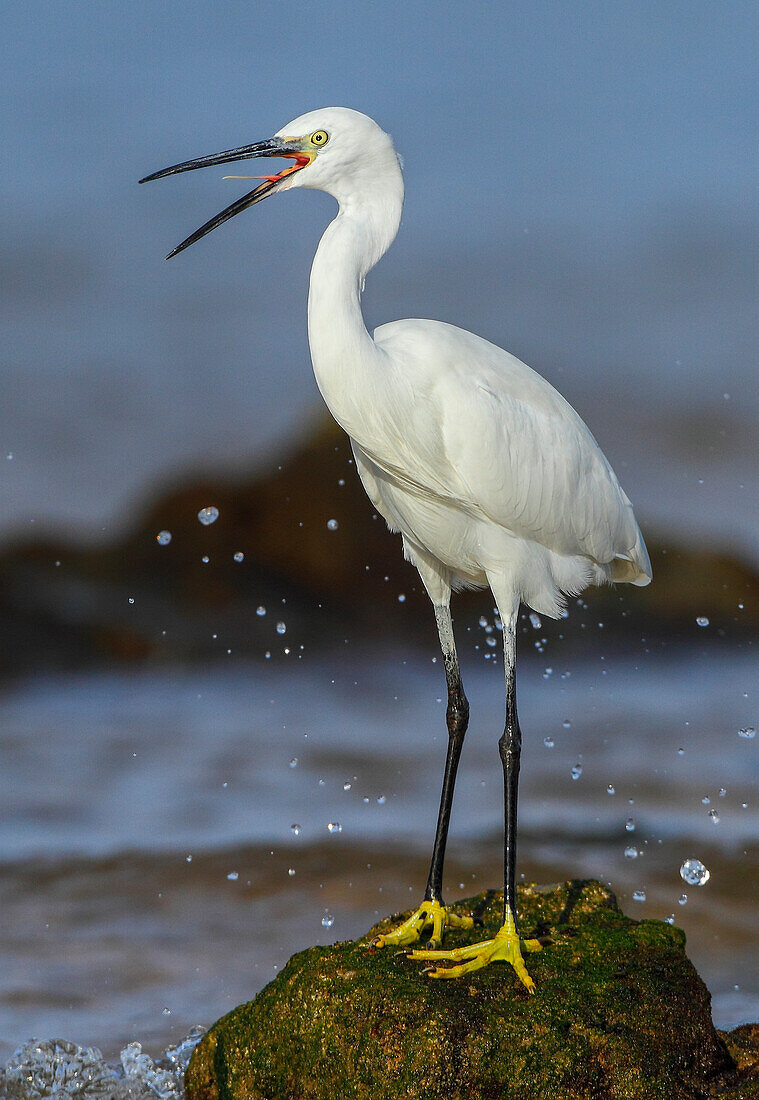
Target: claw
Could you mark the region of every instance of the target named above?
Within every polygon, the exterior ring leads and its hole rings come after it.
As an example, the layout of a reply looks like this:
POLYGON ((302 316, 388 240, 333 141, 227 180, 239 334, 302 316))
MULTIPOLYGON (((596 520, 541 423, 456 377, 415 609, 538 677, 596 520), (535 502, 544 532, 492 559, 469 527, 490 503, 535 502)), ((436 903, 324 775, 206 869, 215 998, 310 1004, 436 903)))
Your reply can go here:
POLYGON ((403 948, 417 942, 426 928, 431 927, 431 933, 426 944, 428 950, 441 947, 446 927, 468 929, 473 928, 473 919, 469 917, 461 917, 451 912, 436 900, 425 900, 409 918, 392 931, 375 937, 370 945, 377 948, 392 946, 403 948))
POLYGON ((407 953, 410 959, 452 962, 456 964, 452 966, 434 966, 425 968, 423 972, 431 978, 443 979, 457 978, 487 966, 492 962, 503 961, 510 964, 521 982, 530 994, 535 994, 535 985, 525 966, 521 951, 532 953, 542 950, 542 943, 537 939, 519 940, 513 915, 509 912, 503 926, 493 939, 451 950, 414 950, 407 953))

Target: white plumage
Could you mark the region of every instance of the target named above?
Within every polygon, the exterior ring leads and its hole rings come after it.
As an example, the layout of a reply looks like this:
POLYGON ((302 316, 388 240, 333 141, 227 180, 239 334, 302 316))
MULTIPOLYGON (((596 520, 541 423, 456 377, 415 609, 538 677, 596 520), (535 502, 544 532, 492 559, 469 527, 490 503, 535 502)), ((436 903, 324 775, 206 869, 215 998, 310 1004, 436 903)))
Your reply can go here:
POLYGON ((616 579, 644 585, 650 580, 650 562, 629 502, 600 448, 578 415, 549 383, 513 356, 472 333, 438 321, 413 319, 381 325, 370 339, 359 308, 365 275, 392 243, 398 229, 403 198, 402 176, 392 142, 371 119, 334 107, 304 116, 282 129, 280 136, 332 129, 330 143, 307 170, 292 176, 287 186, 319 187, 337 197, 341 210, 322 238, 312 269, 309 298, 309 336, 316 378, 329 409, 351 438, 361 479, 374 505, 394 530, 402 531, 408 557, 433 569, 441 577, 437 598, 450 586, 497 584, 499 592, 552 617, 561 613, 563 593, 575 594, 590 584, 616 579), (335 167, 327 163, 330 151, 335 150, 335 167), (370 143, 374 154, 365 161, 364 152, 370 143))
POLYGON ((517 783, 521 737, 516 713, 515 660, 517 614, 521 601, 548 617, 560 615, 566 596, 607 580, 646 585, 652 577, 649 559, 629 501, 602 451, 577 413, 547 381, 511 355, 472 333, 435 320, 401 320, 380 326, 371 337, 365 328, 360 302, 365 276, 391 245, 401 221, 403 177, 391 139, 369 117, 345 108, 328 108, 300 116, 267 141, 171 167, 150 178, 256 156, 288 156, 296 162, 223 211, 174 250, 172 256, 238 212, 275 192, 298 187, 320 189, 336 197, 340 209, 321 239, 312 267, 308 306, 309 340, 316 381, 333 416, 350 436, 360 477, 374 506, 394 531, 402 532, 405 555, 416 565, 435 608, 448 685, 448 756, 430 873, 422 906, 397 931, 377 938, 376 946, 410 944, 431 927, 428 948, 439 947, 446 926, 469 927, 442 905, 442 873, 453 787, 468 718, 449 612, 451 588, 490 585, 503 621, 507 700, 505 729, 499 745, 504 771, 505 813, 504 925, 496 937, 463 953, 415 952, 416 957, 464 962, 432 971, 436 977, 457 976, 497 959, 509 961, 529 990, 533 988, 520 951, 540 949, 537 940, 520 941, 517 935, 515 873, 517 783))

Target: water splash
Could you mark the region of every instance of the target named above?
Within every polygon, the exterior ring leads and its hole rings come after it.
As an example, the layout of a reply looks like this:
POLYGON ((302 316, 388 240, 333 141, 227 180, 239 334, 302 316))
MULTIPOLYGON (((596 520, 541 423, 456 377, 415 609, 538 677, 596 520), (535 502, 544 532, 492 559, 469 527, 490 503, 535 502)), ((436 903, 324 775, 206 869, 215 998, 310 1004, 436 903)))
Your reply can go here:
POLYGON ((184 1097, 183 1078, 193 1050, 207 1030, 198 1024, 179 1043, 171 1046, 155 1061, 144 1052, 139 1042, 131 1042, 122 1050, 119 1067, 107 1063, 97 1047, 85 1048, 61 1039, 31 1040, 16 1050, 0 1076, 0 1093, 9 1100, 38 1100, 42 1097, 55 1097, 59 1100, 70 1100, 75 1097, 84 1100, 157 1100, 180 1100, 184 1097))
POLYGON ((214 506, 208 506, 201 508, 197 515, 198 520, 202 525, 207 526, 214 523, 219 518, 219 510, 214 506))
POLYGON ((706 866, 698 859, 691 857, 683 862, 680 868, 680 875, 683 880, 690 885, 697 886, 703 886, 710 880, 710 872, 706 866))

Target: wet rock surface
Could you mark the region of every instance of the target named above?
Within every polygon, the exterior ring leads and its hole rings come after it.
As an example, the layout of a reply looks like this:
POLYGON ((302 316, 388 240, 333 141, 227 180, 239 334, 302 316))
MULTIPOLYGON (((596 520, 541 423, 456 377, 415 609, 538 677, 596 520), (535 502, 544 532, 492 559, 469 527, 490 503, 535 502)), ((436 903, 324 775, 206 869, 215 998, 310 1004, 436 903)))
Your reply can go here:
MULTIPOLYGON (((280 975, 251 1002, 234 1009, 212 1027, 194 1052, 185 1080, 188 1100, 323 1100, 378 1097, 417 1100, 524 1100, 535 1098, 630 1100, 681 1100, 720 1095, 734 1099, 753 1097, 757 1036, 739 1031, 721 1037, 711 1023, 709 993, 685 954, 685 935, 677 928, 658 921, 632 921, 621 912, 612 893, 597 882, 576 880, 551 888, 519 888, 521 934, 550 935, 553 944, 527 961, 538 991, 531 998, 508 966, 496 965, 457 981, 432 981, 423 974, 423 966, 393 952, 368 948, 365 943, 399 918, 390 916, 366 934, 364 943, 349 942, 308 949, 292 957, 280 975)), ((471 933, 450 933, 448 947, 492 935, 500 924, 501 894, 490 890, 454 905, 455 911, 474 914, 485 925, 471 933)))

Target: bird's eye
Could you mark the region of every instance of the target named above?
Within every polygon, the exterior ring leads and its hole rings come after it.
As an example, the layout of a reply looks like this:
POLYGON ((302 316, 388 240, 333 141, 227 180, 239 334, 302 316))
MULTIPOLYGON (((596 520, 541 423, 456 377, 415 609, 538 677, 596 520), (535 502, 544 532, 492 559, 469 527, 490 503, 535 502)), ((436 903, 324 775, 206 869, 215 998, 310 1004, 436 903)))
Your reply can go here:
POLYGON ((322 146, 326 144, 329 139, 329 135, 325 131, 321 130, 313 133, 310 138, 311 143, 316 146, 322 146))

